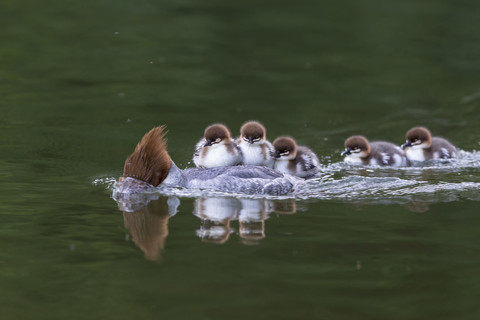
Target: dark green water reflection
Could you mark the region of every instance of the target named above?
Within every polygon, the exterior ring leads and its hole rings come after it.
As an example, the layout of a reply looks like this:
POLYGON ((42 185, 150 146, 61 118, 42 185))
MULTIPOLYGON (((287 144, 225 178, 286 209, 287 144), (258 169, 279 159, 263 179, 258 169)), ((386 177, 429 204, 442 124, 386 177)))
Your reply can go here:
MULTIPOLYGON (((453 198, 432 196, 403 202, 333 199, 295 200, 296 214, 271 212, 263 224, 263 237, 244 239, 238 220, 231 220, 229 237, 220 245, 201 240, 199 230, 210 227, 193 214, 196 199, 182 198, 176 216, 165 215, 165 198, 154 201, 139 214, 122 213, 103 186, 92 186, 94 179, 119 176, 126 158, 145 131, 159 124, 169 125, 169 152, 181 169, 190 165, 193 146, 209 123, 224 122, 236 133, 244 121, 257 118, 267 126, 269 139, 288 133, 317 152, 325 166, 339 161, 345 138, 353 134, 402 143, 407 129, 420 123, 469 152, 479 148, 480 94, 480 2, 471 0, 443 2, 423 1, 269 1, 265 2, 187 1, 82 1, 54 1, 44 2, 3 0, 0 4, 0 286, 0 319, 82 319, 86 318, 129 319, 171 318, 180 319, 270 318, 367 319, 477 319, 480 315, 477 299, 480 285, 478 190, 458 191, 453 198)), ((401 178, 450 183, 479 182, 478 166, 445 172, 402 173, 401 178)))

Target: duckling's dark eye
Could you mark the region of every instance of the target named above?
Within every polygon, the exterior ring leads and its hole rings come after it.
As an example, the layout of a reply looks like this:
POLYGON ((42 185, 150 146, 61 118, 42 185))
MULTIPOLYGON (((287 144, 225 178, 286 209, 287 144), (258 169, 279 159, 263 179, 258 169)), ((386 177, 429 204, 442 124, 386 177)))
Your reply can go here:
POLYGON ((287 150, 283 150, 280 154, 281 156, 285 156, 289 154, 291 152, 287 150))
POLYGON ((253 141, 259 141, 260 139, 260 137, 256 136, 258 137, 253 138, 253 141))

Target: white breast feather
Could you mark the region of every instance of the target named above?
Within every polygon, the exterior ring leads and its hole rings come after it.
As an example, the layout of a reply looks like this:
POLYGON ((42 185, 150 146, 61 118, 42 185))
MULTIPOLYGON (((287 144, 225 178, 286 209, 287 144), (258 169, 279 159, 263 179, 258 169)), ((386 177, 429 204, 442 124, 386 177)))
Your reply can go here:
POLYGON ((215 167, 231 166, 235 165, 239 163, 241 159, 241 155, 235 148, 233 153, 229 151, 225 145, 211 145, 202 158, 202 151, 200 151, 200 156, 194 158, 194 163, 198 166, 210 168, 215 167))
POLYGON ((423 149, 419 148, 408 148, 405 153, 409 161, 425 161, 424 152, 423 154, 423 149))
POLYGON ((293 172, 288 168, 289 161, 283 160, 276 160, 274 164, 274 169, 281 172, 293 175, 296 173, 294 172, 293 172))
POLYGON ((362 162, 361 158, 349 155, 347 155, 346 157, 345 155, 344 161, 348 163, 355 164, 362 164, 362 162))
POLYGON ((266 160, 262 148, 263 150, 264 145, 254 144, 249 144, 245 142, 240 142, 239 146, 243 155, 243 165, 256 165, 273 167, 273 159, 267 150, 267 158, 266 160))

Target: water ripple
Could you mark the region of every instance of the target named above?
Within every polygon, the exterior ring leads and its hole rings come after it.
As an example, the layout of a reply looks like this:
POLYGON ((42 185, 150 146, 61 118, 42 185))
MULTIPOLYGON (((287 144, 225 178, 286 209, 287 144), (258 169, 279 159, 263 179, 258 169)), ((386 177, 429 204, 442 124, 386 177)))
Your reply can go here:
POLYGON ((388 167, 356 166, 342 162, 332 163, 323 167, 318 178, 308 180, 298 186, 294 193, 287 196, 275 196, 236 194, 207 190, 164 187, 145 189, 142 196, 130 200, 116 188, 116 179, 111 177, 96 179, 92 184, 102 186, 112 193, 112 197, 117 201, 130 201, 132 205, 138 205, 144 200, 153 199, 159 195, 196 198, 201 197, 218 197, 233 196, 243 198, 265 198, 274 200, 291 199, 313 199, 332 200, 374 203, 404 203, 413 201, 432 202, 446 202, 464 199, 480 201, 480 152, 476 151, 469 152, 460 151, 461 159, 452 160, 430 161, 419 163, 406 167, 394 168, 388 167))

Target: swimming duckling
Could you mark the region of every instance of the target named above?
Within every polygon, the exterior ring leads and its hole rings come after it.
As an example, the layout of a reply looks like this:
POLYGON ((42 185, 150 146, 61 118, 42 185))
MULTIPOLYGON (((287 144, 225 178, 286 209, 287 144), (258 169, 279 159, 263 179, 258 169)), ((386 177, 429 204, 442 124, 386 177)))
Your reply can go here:
POLYGON ((406 143, 402 144, 401 148, 405 150, 406 156, 409 161, 422 161, 434 159, 441 159, 458 158, 458 152, 457 148, 444 138, 436 137, 432 137, 430 131, 424 127, 414 127, 407 132, 406 137, 406 143))
POLYGON ((275 160, 274 169, 281 172, 304 178, 308 178, 313 176, 318 173, 320 165, 318 158, 312 150, 304 146, 298 146, 295 140, 289 137, 278 137, 273 143, 275 150, 275 160))
POLYGON ((344 161, 350 163, 367 165, 394 166, 402 166, 406 165, 406 158, 401 148, 389 142, 380 141, 370 142, 363 136, 350 136, 345 142, 345 150, 340 155, 345 156, 344 161))

